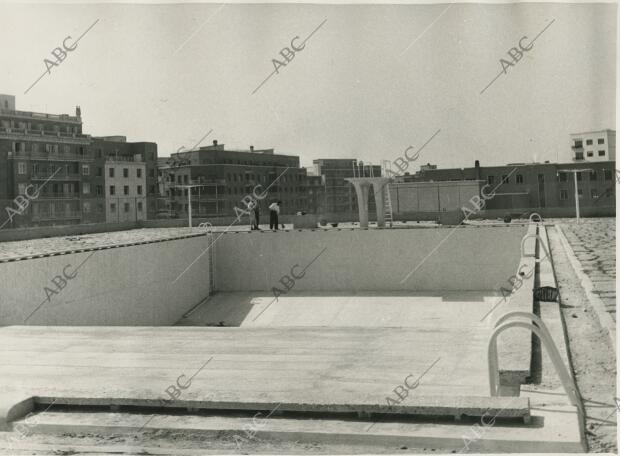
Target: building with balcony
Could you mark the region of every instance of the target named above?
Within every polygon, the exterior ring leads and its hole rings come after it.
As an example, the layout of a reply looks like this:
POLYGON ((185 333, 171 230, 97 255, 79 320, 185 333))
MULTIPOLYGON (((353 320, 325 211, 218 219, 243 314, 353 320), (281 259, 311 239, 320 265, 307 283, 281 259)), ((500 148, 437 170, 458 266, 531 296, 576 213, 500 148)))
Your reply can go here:
POLYGON ((76 108, 75 116, 65 114, 57 115, 15 110, 15 97, 10 95, 0 95, 0 199, 3 206, 15 208, 14 200, 19 196, 24 197, 27 188, 29 195, 36 195, 36 198, 28 198, 29 202, 28 207, 17 216, 1 221, 7 227, 37 226, 97 222, 105 220, 104 214, 95 210, 94 195, 85 192, 91 187, 92 176, 90 171, 94 158, 89 147, 91 142, 90 136, 82 134, 82 124, 80 108, 76 108))
POLYGON ((143 190, 147 199, 143 204, 144 210, 154 218, 156 213, 157 179, 157 144, 148 142, 128 143, 124 137, 118 136, 95 138, 82 133, 81 109, 76 106, 75 115, 36 113, 16 110, 15 97, 11 95, 0 95, 0 203, 5 209, 0 221, 7 228, 104 222, 110 219, 105 190, 105 171, 107 158, 143 163, 146 182, 143 190), (7 208, 18 209, 14 200, 26 198, 28 204, 18 215, 8 216, 7 208))
POLYGON ((574 162, 615 161, 615 140, 616 134, 615 130, 608 129, 604 130, 571 134, 570 137, 572 153, 572 158, 574 162))
POLYGON ((268 195, 261 202, 261 211, 265 213, 270 202, 278 200, 282 201, 281 210, 283 214, 293 214, 299 211, 311 211, 307 189, 307 177, 305 168, 301 168, 298 156, 275 154, 273 149, 255 149, 252 145, 249 150, 238 150, 226 149, 224 145, 214 141, 212 145, 200 147, 199 149, 174 153, 160 169, 160 186, 163 192, 159 208, 160 215, 184 218, 188 216, 189 202, 189 192, 191 192, 192 215, 196 217, 217 216, 236 216, 235 207, 246 210, 246 206, 241 201, 247 195, 252 195, 254 188, 259 185, 257 194, 268 190, 268 195), (188 185, 194 186, 191 190, 188 185))

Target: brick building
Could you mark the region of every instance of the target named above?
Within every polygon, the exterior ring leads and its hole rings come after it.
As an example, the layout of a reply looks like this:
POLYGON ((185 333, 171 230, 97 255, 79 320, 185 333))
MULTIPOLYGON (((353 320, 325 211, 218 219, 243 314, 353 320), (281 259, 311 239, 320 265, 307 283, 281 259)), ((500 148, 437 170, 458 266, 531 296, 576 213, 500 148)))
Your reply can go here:
POLYGON ((5 228, 90 223, 100 223, 110 220, 106 215, 106 176, 104 172, 107 160, 113 159, 144 162, 149 213, 155 216, 157 189, 156 181, 157 146, 153 143, 127 143, 124 137, 114 137, 94 138, 82 132, 81 110, 77 106, 75 115, 61 114, 50 114, 16 110, 15 97, 10 95, 0 95, 0 202, 4 209, 0 222, 5 228), (6 208, 18 209, 14 200, 28 199, 28 205, 16 215, 6 208))
POLYGON ((500 166, 481 167, 478 162, 472 168, 436 169, 426 168, 416 174, 402 177, 403 182, 478 180, 490 185, 484 192, 488 194, 492 188, 497 187, 496 196, 486 202, 485 210, 487 215, 498 216, 509 213, 515 215, 535 211, 544 216, 566 216, 570 217, 575 215, 575 185, 572 170, 585 169, 589 170, 577 173, 577 185, 581 214, 585 216, 604 216, 615 215, 615 162, 610 160, 584 163, 577 162, 567 163, 519 163, 500 166))
POLYGON ((269 203, 278 200, 282 201, 281 214, 293 214, 299 211, 310 212, 316 203, 309 196, 306 168, 301 168, 298 156, 275 154, 273 149, 255 149, 251 146, 249 150, 227 150, 223 144, 213 141, 213 145, 201 147, 195 150, 173 153, 164 166, 160 165, 160 187, 163 193, 160 199, 159 210, 160 216, 187 217, 189 203, 188 192, 191 191, 192 216, 196 217, 217 216, 236 216, 234 208, 246 209, 240 202, 247 195, 251 195, 255 186, 260 185, 258 193, 263 189, 268 191, 268 195, 261 203, 261 210, 265 212, 269 203), (200 185, 191 189, 183 187, 188 185, 200 185))

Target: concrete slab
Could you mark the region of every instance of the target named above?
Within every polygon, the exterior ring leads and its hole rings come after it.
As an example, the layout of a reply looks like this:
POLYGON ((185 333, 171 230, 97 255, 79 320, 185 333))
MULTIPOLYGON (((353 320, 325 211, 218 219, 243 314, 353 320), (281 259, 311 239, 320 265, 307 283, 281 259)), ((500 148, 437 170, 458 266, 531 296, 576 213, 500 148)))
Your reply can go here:
POLYGON ((486 360, 486 343, 489 335, 483 326, 384 328, 323 328, 301 327, 294 328, 102 327, 40 327, 15 326, 0 328, 0 362, 3 366, 0 379, 10 401, 17 402, 28 396, 74 398, 130 398, 159 401, 169 398, 170 385, 190 385, 178 392, 178 400, 257 403, 344 404, 349 403, 386 404, 386 397, 396 397, 394 390, 409 377, 409 384, 424 374, 412 396, 489 396, 486 360))
MULTIPOLYGON (((184 416, 124 414, 118 413, 85 413, 73 414, 53 412, 45 412, 30 420, 32 432, 56 434, 69 431, 102 434, 119 433, 131 434, 141 430, 145 432, 163 430, 201 434, 222 438, 237 436, 247 438, 247 430, 251 431, 255 441, 274 439, 297 442, 364 444, 385 447, 436 448, 451 452, 506 452, 539 453, 544 452, 571 453, 585 451, 578 439, 578 424, 574 413, 567 407, 544 408, 540 407, 530 425, 496 421, 492 425, 483 427, 478 421, 457 423, 429 422, 362 421, 356 420, 318 419, 311 420, 296 418, 275 417, 255 419, 250 417, 212 416, 184 416), (476 431, 480 437, 475 439, 476 431)), ((174 451, 184 454, 177 444, 174 451)), ((243 439, 240 444, 243 451, 243 439)))

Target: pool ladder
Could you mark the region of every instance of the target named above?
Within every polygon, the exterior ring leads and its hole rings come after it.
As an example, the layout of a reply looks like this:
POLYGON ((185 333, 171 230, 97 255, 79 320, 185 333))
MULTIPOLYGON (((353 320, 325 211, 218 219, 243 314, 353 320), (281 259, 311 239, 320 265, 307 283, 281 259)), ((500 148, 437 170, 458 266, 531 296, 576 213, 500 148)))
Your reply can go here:
POLYGON ((497 346, 497 339, 500 334, 506 330, 513 327, 519 327, 527 329, 537 335, 549 356, 560 379, 564 389, 569 398, 570 402, 577 408, 583 417, 583 407, 581 398, 573 378, 570 373, 567 367, 563 362, 559 351, 549 332, 547 327, 540 317, 530 312, 518 311, 512 311, 503 315, 495 322, 493 331, 488 346, 488 365, 490 392, 491 396, 499 396, 499 372, 497 346), (505 322, 514 318, 524 318, 530 320, 526 322, 522 320, 505 322))

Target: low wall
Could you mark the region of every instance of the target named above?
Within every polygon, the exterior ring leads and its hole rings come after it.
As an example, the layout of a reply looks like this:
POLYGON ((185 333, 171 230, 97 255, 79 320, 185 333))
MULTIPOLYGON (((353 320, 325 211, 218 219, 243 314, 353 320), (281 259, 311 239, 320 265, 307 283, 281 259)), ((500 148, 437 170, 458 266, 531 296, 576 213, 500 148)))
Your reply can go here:
POLYGON ((280 281, 283 275, 301 275, 301 270, 320 254, 313 264, 308 267, 303 278, 295 279, 294 291, 379 291, 490 290, 513 274, 520 258, 520 242, 528 229, 524 226, 486 227, 461 226, 454 228, 420 228, 389 230, 369 230, 349 229, 322 231, 243 232, 222 234, 216 245, 216 289, 223 291, 271 291, 274 286, 285 290, 285 284, 280 281), (417 266, 421 265, 409 279, 401 283, 402 279, 417 266), (299 265, 291 273, 291 267, 299 265))
POLYGON ((75 225, 65 225, 36 227, 8 229, 0 229, 0 242, 5 242, 44 238, 86 234, 103 232, 122 231, 141 227, 137 222, 122 222, 120 223, 99 223, 75 225))
POLYGON ((0 263, 0 325, 146 325, 170 325, 179 320, 183 314, 206 297, 209 293, 209 251, 196 260, 208 246, 207 236, 91 251, 4 263, 0 263), (38 310, 26 321, 30 314, 40 306, 38 310), (194 264, 182 273, 195 260, 194 264))

